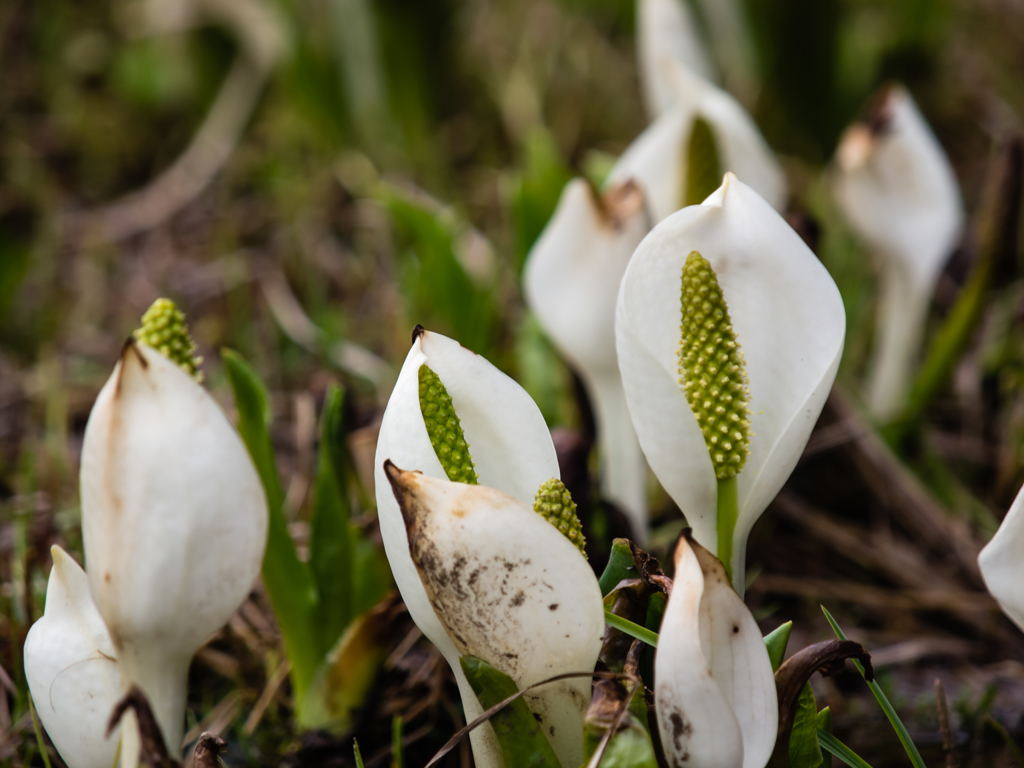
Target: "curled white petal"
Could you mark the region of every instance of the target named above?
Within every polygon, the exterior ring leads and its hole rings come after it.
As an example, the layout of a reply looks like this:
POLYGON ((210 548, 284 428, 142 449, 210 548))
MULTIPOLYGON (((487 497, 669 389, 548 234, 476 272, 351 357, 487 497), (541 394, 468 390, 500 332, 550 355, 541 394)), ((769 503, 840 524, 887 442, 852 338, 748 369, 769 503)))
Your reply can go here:
POLYGON ((784 209, 787 195, 785 177, 779 164, 750 116, 732 96, 673 62, 671 68, 676 94, 676 105, 664 113, 639 136, 619 159, 609 176, 610 185, 634 179, 644 190, 654 222, 659 222, 681 207, 687 159, 687 145, 695 118, 703 118, 713 131, 723 171, 733 172, 777 210, 784 209))
POLYGON ((109 739, 104 738, 108 718, 121 695, 121 683, 115 650, 108 631, 92 600, 87 576, 80 566, 57 545, 51 548, 53 564, 48 583, 44 616, 29 630, 24 647, 24 661, 27 680, 38 715, 57 750, 69 768, 108 768, 112 765, 120 733, 115 731, 109 739))
POLYGON ((716 515, 717 483, 705 442, 678 380, 678 352, 680 341, 682 267, 690 251, 698 250, 716 271, 745 360, 749 382, 752 433, 749 458, 737 479, 739 503, 732 568, 735 584, 743 584, 745 545, 750 528, 792 472, 822 408, 836 374, 844 342, 845 318, 841 297, 830 275, 800 238, 755 191, 728 173, 722 186, 701 205, 684 208, 655 228, 637 249, 620 286, 616 322, 617 349, 631 415, 650 467, 687 517, 698 541, 713 552, 717 551, 716 515))
POLYGON ((902 405, 911 379, 931 298, 944 265, 955 248, 965 220, 956 177, 946 155, 907 91, 899 86, 891 86, 881 95, 870 124, 858 123, 847 130, 839 146, 831 176, 833 192, 843 212, 856 232, 875 250, 883 261, 879 329, 868 389, 868 403, 878 418, 892 417, 902 405))
POLYGON ((1018 494, 995 535, 979 554, 979 564, 987 589, 997 601, 1004 612, 1024 632, 1024 556, 1024 488, 1018 494))
POLYGON ((672 73, 672 62, 678 62, 709 82, 715 80, 714 71, 703 43, 692 11, 685 0, 640 0, 636 3, 638 50, 640 79, 647 113, 653 120, 677 103, 676 87, 672 73))
MULTIPOLYGON (((520 689, 564 672, 592 672, 600 650, 605 625, 600 589, 591 568, 569 540, 525 503, 495 489, 440 480, 415 472, 402 471, 388 461, 385 469, 407 527, 410 552, 433 608, 459 654, 478 657, 511 677, 520 689)), ((583 762, 583 718, 590 700, 589 678, 553 682, 524 695, 563 766, 577 766, 583 762)))
POLYGON ((774 747, 778 724, 776 689, 770 661, 757 623, 732 587, 721 563, 697 543, 682 538, 677 546, 673 589, 662 622, 655 666, 657 712, 661 741, 671 765, 709 766, 715 768, 764 768, 774 747))
POLYGON ((180 750, 184 718, 184 694, 189 660, 209 635, 225 623, 247 595, 260 569, 267 536, 267 505, 262 485, 243 443, 215 401, 199 384, 163 355, 141 344, 127 344, 115 371, 99 395, 86 428, 81 471, 83 538, 92 592, 118 654, 124 686, 137 683, 148 697, 170 750, 180 750))
POLYGON ((600 449, 602 489, 606 497, 618 504, 630 517, 636 537, 642 541, 647 527, 646 478, 647 468, 627 408, 616 356, 614 337, 615 307, 621 278, 634 251, 649 229, 641 190, 631 182, 610 192, 603 201, 599 201, 585 181, 576 178, 566 186, 551 220, 529 254, 524 271, 523 285, 528 304, 561 354, 579 374, 596 411, 600 449))
MULTIPOLYGON (((382 538, 395 581, 416 625, 444 654, 456 675, 468 719, 472 719, 483 712, 460 667, 459 655, 432 608, 410 555, 404 522, 383 468, 385 459, 435 478, 447 479, 428 437, 419 402, 418 370, 425 363, 438 375, 454 403, 480 482, 509 494, 530 505, 540 484, 553 477, 560 477, 557 458, 546 424, 536 404, 520 386, 481 357, 441 334, 424 331, 417 333, 384 413, 378 439, 375 463, 375 487, 382 538)), ((476 763, 484 768, 503 764, 491 728, 482 726, 471 733, 476 763)))

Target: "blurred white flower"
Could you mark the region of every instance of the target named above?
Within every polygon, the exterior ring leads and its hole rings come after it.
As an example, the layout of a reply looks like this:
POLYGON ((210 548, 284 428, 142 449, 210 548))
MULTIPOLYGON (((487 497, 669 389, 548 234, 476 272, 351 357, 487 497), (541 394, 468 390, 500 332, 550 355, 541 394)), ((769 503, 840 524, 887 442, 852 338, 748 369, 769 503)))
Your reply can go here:
POLYGON ((868 405, 877 418, 884 420, 895 416, 904 404, 917 359, 931 299, 942 269, 958 242, 965 220, 956 177, 943 150, 907 91, 902 86, 890 86, 880 94, 867 120, 849 127, 840 142, 831 176, 833 194, 852 227, 881 258, 879 320, 867 394, 868 405))
POLYGON ((706 550, 684 534, 676 544, 673 588, 665 610, 655 662, 655 696, 661 743, 670 765, 706 766, 716 768, 764 768, 772 755, 778 728, 778 703, 773 672, 766 646, 755 620, 729 582, 724 566, 706 550))
POLYGON ((550 221, 527 257, 523 278, 524 292, 529 306, 563 357, 572 365, 582 380, 595 411, 601 463, 601 492, 625 511, 641 544, 646 537, 647 519, 646 481, 647 467, 627 409, 615 348, 615 304, 621 278, 635 249, 650 228, 640 188, 631 181, 613 188, 598 198, 586 182, 576 178, 566 186, 550 221))
MULTIPOLYGON (((441 650, 456 675, 468 721, 483 711, 459 664, 460 654, 434 610, 410 554, 405 525, 384 468, 385 459, 431 478, 474 481, 506 493, 529 506, 540 484, 560 476, 557 458, 548 428, 536 404, 520 386, 481 357, 442 335, 418 329, 382 419, 375 457, 375 487, 382 538, 395 581, 414 621, 431 642, 441 650), (424 409, 432 409, 430 432, 425 422, 424 409), (444 466, 438 456, 438 450, 446 455, 444 466)), ((502 765, 502 758, 490 726, 475 729, 471 734, 476 763, 484 768, 502 765)))
POLYGON ((1024 629, 1024 555, 1024 491, 1024 487, 1018 493, 995 535, 980 553, 978 561, 987 588, 1003 610, 1023 632, 1024 629))
POLYGON ((693 12, 685 0, 640 0, 636 3, 637 45, 640 80, 646 109, 649 117, 654 120, 678 102, 673 72, 673 62, 678 62, 704 80, 710 82, 716 81, 715 74, 699 32, 693 12))
MULTIPOLYGON (((510 677, 520 689, 562 673, 593 671, 600 651, 604 630, 602 595, 595 575, 577 547, 554 526, 523 501, 487 486, 454 483, 399 469, 388 460, 382 465, 408 532, 408 550, 436 616, 459 655, 478 657, 510 677)), ((583 761, 583 720, 592 694, 589 676, 550 683, 523 695, 563 766, 579 766, 583 761)))
POLYGON ((121 696, 121 680, 114 647, 107 629, 93 602, 86 573, 63 549, 55 545, 51 549, 53 565, 48 582, 44 615, 30 629, 24 644, 24 662, 26 677, 38 715, 58 752, 69 768, 111 768, 120 736, 119 730, 105 738, 107 722, 113 708, 121 696))
POLYGON ((786 203, 787 195, 785 178, 781 168, 750 115, 733 97, 687 69, 675 60, 668 64, 671 85, 675 94, 674 105, 662 114, 636 139, 619 159, 609 176, 608 184, 612 185, 633 179, 639 183, 645 194, 655 224, 685 205, 687 181, 691 173, 689 148, 699 120, 710 129, 716 157, 712 158, 702 151, 696 158, 704 164, 717 167, 716 179, 724 172, 733 172, 777 210, 782 210, 786 203))
POLYGON ((652 470, 686 516, 698 542, 727 561, 737 591, 743 594, 746 541, 752 526, 794 469, 836 376, 844 341, 845 316, 841 297, 831 277, 801 239, 755 191, 728 173, 722 186, 701 205, 685 208, 657 226, 641 243, 628 266, 620 288, 616 318, 617 353, 632 421, 652 470), (683 272, 695 251, 717 281, 718 302, 735 342, 694 336, 702 355, 706 344, 719 345, 711 351, 704 374, 694 368, 680 369, 681 322, 696 322, 683 316, 683 272), (720 469, 742 467, 732 478, 733 535, 724 540, 731 558, 719 548, 720 469), (718 355, 726 353, 744 364, 729 387, 736 387, 737 402, 724 400, 728 392, 719 392, 718 355), (701 400, 696 414, 683 385, 690 374, 700 375, 686 386, 704 387, 715 402, 701 400), (732 425, 712 457, 710 446, 719 439, 717 430, 734 416, 740 436, 734 447, 732 425), (714 425, 718 404, 723 408, 721 423, 714 425), (731 457, 738 451, 746 455, 743 461, 731 457))
MULTIPOLYGON (((247 595, 260 569, 267 537, 268 511, 263 488, 243 443, 215 401, 197 381, 167 357, 142 343, 130 341, 93 407, 85 432, 81 471, 83 541, 92 593, 116 650, 124 690, 135 683, 147 695, 169 750, 179 754, 182 740, 188 667, 194 653, 216 629, 225 623, 247 595)), ((134 766, 138 757, 137 724, 130 713, 123 723, 123 765, 134 766)))

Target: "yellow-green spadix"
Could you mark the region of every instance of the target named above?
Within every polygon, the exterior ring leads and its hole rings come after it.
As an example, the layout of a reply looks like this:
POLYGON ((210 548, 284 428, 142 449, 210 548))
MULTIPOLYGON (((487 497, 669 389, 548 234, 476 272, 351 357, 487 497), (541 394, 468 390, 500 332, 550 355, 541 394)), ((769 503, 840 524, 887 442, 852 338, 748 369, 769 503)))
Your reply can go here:
POLYGON ((24 663, 26 678, 39 718, 62 759, 71 768, 111 768, 120 736, 119 728, 109 738, 105 737, 107 722, 114 706, 122 695, 121 680, 116 651, 109 632, 92 599, 87 576, 80 566, 59 546, 51 548, 53 565, 48 582, 44 615, 30 629, 24 644, 24 663))
MULTIPOLYGON (((148 697, 169 750, 179 754, 183 734, 188 667, 194 652, 230 617, 246 597, 260 569, 266 542, 268 520, 267 503, 257 472, 242 441, 210 394, 187 371, 147 345, 130 339, 91 412, 85 432, 80 475, 83 539, 91 591, 115 648, 123 687, 138 685, 148 697)), ((138 732, 131 714, 122 722, 122 765, 132 768, 138 761, 138 732)))
POLYGON ((710 446, 680 379, 683 268, 694 251, 707 262, 720 289, 745 366, 749 397, 745 403, 750 425, 746 459, 735 478, 737 518, 732 539, 731 574, 739 592, 743 589, 745 545, 750 529, 793 470, 828 395, 838 367, 844 340, 845 318, 841 297, 831 277, 801 239, 763 198, 729 173, 720 188, 702 204, 684 208, 658 225, 638 247, 622 281, 617 303, 616 332, 618 359, 631 416, 648 462, 660 481, 685 514, 697 541, 713 553, 718 554, 718 478, 710 446))
MULTIPOLYGON (((434 445, 458 449, 460 456, 456 474, 509 495, 531 509, 538 487, 552 478, 560 478, 557 458, 545 420, 530 396, 515 382, 484 359, 452 339, 417 327, 410 349, 382 419, 375 460, 375 488, 382 538, 395 580, 412 617, 422 631, 444 654, 458 681, 467 717, 471 720, 483 711, 461 669, 459 652, 431 604, 410 554, 405 525, 383 464, 387 459, 404 469, 422 472, 423 476, 452 483, 450 453, 442 459, 434 445), (462 443, 472 467, 472 476, 466 471, 462 443), (421 377, 420 371, 425 365, 431 373, 421 377), (444 425, 437 422, 438 415, 444 413, 444 425), (453 414, 458 421, 447 428, 453 414), (437 411, 426 407, 432 403, 438 405, 437 411)), ((483 768, 494 768, 504 764, 491 729, 487 725, 471 732, 475 762, 483 768)))
MULTIPOLYGON (((571 539, 520 499, 486 486, 454 483, 399 469, 388 460, 382 466, 408 532, 408 549, 425 591, 448 640, 461 655, 478 657, 511 677, 520 689, 562 673, 592 671, 599 653, 605 627, 600 589, 591 568, 571 539)), ((592 694, 589 677, 553 682, 524 695, 563 767, 583 764, 583 719, 592 694)))
POLYGON ((686 533, 676 544, 674 585, 666 606, 655 661, 655 694, 661 743, 670 766, 712 768, 764 768, 773 752, 778 726, 778 704, 772 667, 758 624, 731 585, 722 563, 686 533))

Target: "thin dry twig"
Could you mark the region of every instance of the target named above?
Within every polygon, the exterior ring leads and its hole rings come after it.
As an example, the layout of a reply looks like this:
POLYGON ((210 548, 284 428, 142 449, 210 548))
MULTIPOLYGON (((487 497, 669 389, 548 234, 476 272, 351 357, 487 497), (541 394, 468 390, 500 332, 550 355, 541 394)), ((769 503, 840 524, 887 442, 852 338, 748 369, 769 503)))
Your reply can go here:
POLYGON ((937 678, 934 683, 935 689, 937 713, 940 730, 942 737, 942 745, 945 756, 946 768, 959 768, 959 763, 955 751, 955 745, 949 719, 948 703, 942 682, 937 678))

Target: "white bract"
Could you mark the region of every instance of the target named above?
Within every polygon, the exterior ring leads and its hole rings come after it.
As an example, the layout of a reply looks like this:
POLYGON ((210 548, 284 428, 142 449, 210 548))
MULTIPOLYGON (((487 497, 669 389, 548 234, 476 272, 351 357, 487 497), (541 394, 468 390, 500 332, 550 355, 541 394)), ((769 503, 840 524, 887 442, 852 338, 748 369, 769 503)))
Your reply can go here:
POLYGON ((655 690, 658 724, 662 746, 671 766, 689 765, 711 768, 763 768, 771 757, 778 729, 777 693, 771 664, 762 636, 753 617, 731 585, 723 565, 699 544, 683 536, 676 547, 674 583, 661 626, 655 664, 655 690))
POLYGON ((717 149, 720 170, 734 172, 777 210, 783 210, 787 196, 785 177, 779 164, 750 116, 733 97, 690 71, 676 61, 671 61, 669 67, 676 98, 674 106, 667 110, 636 139, 619 159, 609 176, 609 185, 632 180, 639 182, 644 192, 655 224, 682 207, 688 160, 688 144, 696 119, 703 119, 711 129, 717 149))
MULTIPOLYGON (((177 365, 142 343, 128 342, 110 379, 98 396, 85 431, 81 471, 83 541, 92 593, 116 651, 124 690, 135 683, 147 695, 169 750, 178 755, 182 743, 187 675, 191 657, 210 635, 228 620, 247 595, 261 567, 267 532, 267 503, 258 475, 241 439, 207 391, 177 365)), ((138 758, 137 725, 130 714, 124 722, 123 765, 134 766, 138 758)))
POLYGON ((584 180, 576 178, 566 186, 554 214, 528 256, 523 277, 524 291, 528 304, 561 354, 577 371, 594 406, 600 450, 602 493, 629 514, 635 535, 641 543, 646 536, 647 518, 646 483, 647 467, 629 415, 616 357, 614 337, 615 304, 621 279, 634 250, 650 229, 641 190, 631 182, 612 189, 600 201, 584 180))
MULTIPOLYGON (((431 443, 421 410, 419 392, 419 368, 425 365, 437 375, 450 396, 464 433, 480 483, 506 493, 530 506, 541 483, 561 476, 551 436, 537 406, 520 386, 481 357, 444 336, 418 329, 384 414, 377 444, 375 463, 375 488, 382 539, 395 581, 414 621, 431 642, 441 650, 455 673, 469 721, 483 712, 460 667, 459 653, 433 609, 410 554, 405 524, 383 467, 386 459, 405 469, 416 470, 431 478, 445 479, 447 475, 431 443)), ((477 728, 471 735, 477 765, 487 768, 503 764, 491 727, 477 728)))
MULTIPOLYGON (((601 591, 591 568, 573 543, 523 501, 486 486, 450 482, 403 470, 386 461, 384 469, 408 531, 408 549, 437 618, 460 655, 476 656, 510 677, 521 689, 561 673, 593 671, 605 631, 601 591)), ((549 683, 523 695, 563 766, 579 766, 583 760, 583 720, 592 694, 589 676, 549 683)))
POLYGON ((654 120, 678 102, 673 72, 673 62, 677 62, 708 82, 715 81, 714 70, 700 36, 693 12, 686 0, 639 0, 636 4, 637 43, 640 80, 646 109, 649 117, 654 120))
POLYGON ((111 768, 121 733, 116 730, 108 740, 105 736, 108 719, 114 706, 121 696, 121 681, 114 646, 107 629, 93 602, 86 574, 78 564, 58 546, 52 546, 53 565, 48 582, 44 615, 32 626, 25 640, 24 659, 26 677, 38 715, 58 752, 69 768, 111 768))
POLYGON ((904 87, 892 86, 881 95, 868 122, 852 125, 842 137, 831 178, 835 198, 853 228, 881 258, 881 293, 879 301, 879 321, 867 395, 868 405, 879 419, 893 418, 903 406, 915 364, 932 295, 943 267, 957 244, 965 220, 955 174, 939 143, 904 87))
POLYGON ((732 539, 731 573, 738 592, 743 593, 746 541, 751 527, 794 469, 828 394, 836 373, 844 343, 845 317, 841 297, 829 274, 802 240, 755 191, 728 173, 722 186, 701 205, 687 207, 660 224, 642 241, 628 267, 619 292, 616 320, 617 351, 629 409, 643 450, 653 471, 686 516, 697 541, 717 555, 718 478, 702 431, 680 383, 679 357, 682 313, 681 284, 683 267, 693 250, 706 258, 717 277, 745 363, 749 389, 750 448, 744 468, 736 475, 736 522, 732 539))
POLYGON ((995 535, 979 554, 979 565, 987 588, 1005 613, 1024 632, 1024 556, 1024 489, 1020 490, 995 535))

